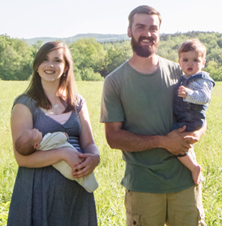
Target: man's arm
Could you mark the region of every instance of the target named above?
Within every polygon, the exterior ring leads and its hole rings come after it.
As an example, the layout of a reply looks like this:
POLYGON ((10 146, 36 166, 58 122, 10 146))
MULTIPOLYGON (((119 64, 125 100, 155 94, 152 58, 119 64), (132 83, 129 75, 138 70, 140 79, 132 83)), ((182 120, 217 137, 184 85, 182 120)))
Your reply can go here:
POLYGON ((152 135, 154 136, 146 135, 141 135, 130 132, 122 129, 122 122, 109 122, 105 124, 105 128, 106 138, 108 143, 110 147, 114 149, 118 149, 131 152, 137 152, 155 148, 164 148, 174 155, 185 154, 190 149, 192 144, 198 141, 196 137, 188 135, 183 133, 185 129, 185 127, 173 131, 164 136, 158 135, 152 135))

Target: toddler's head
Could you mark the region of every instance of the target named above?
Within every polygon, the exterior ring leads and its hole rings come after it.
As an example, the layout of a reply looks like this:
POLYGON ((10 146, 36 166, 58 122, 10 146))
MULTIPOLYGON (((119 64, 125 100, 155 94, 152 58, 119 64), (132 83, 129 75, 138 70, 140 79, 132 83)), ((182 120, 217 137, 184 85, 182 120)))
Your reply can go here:
POLYGON ((26 129, 28 130, 25 130, 20 134, 15 143, 15 148, 17 152, 23 155, 28 155, 32 153, 38 148, 40 143, 42 139, 42 134, 39 130, 35 129, 29 130, 31 129, 26 129))
POLYGON ((185 74, 186 76, 190 76, 197 73, 201 71, 201 70, 204 66, 206 62, 206 48, 203 43, 202 43, 197 39, 190 39, 192 40, 188 40, 181 45, 178 52, 179 54, 179 63, 182 70, 185 74))

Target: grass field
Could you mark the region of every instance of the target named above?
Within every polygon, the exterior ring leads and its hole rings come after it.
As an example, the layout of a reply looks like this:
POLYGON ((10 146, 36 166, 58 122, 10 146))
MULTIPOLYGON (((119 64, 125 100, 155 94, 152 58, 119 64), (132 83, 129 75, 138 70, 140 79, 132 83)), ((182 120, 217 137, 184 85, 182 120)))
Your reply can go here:
MULTIPOLYGON (((100 187, 96 190, 95 195, 98 217, 99 226, 125 226, 125 220, 124 195, 124 190, 120 183, 123 176, 125 165, 121 158, 121 151, 117 150, 111 150, 107 145, 104 134, 104 128, 103 124, 99 123, 100 105, 100 101, 103 82, 78 82, 79 92, 86 100, 89 110, 95 141, 101 152, 101 163, 96 169, 95 174, 99 183, 100 187)), ((207 113, 208 128, 205 135, 195 147, 198 162, 202 167, 202 171, 205 179, 203 183, 203 203, 206 216, 206 222, 208 226, 213 225, 218 226, 222 225, 222 138, 222 82, 217 82, 213 92, 212 100, 207 113)), ((17 170, 17 165, 14 158, 10 130, 10 119, 11 109, 14 98, 26 89, 28 82, 0 81, 0 156, 0 226, 6 225, 9 205, 17 170)))

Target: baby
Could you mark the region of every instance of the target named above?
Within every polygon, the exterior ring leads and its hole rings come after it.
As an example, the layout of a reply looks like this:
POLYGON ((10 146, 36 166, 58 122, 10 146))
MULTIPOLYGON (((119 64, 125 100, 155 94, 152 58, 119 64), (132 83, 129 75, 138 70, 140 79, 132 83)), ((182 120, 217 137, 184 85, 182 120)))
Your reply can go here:
MULTIPOLYGON (((213 88, 215 84, 211 77, 210 77, 208 73, 201 71, 204 66, 206 62, 206 47, 197 39, 185 41, 180 47, 179 50, 179 63, 182 70, 184 74, 179 80, 177 85, 175 89, 174 101, 173 108, 176 121, 172 129, 177 129, 182 127, 186 124, 186 131, 195 131, 199 129, 204 125, 206 117, 206 112, 209 103, 211 99, 211 93, 213 88)), ((191 171, 194 183, 198 185, 200 182, 200 175, 201 167, 196 163, 194 154, 192 149, 185 155, 178 155, 178 159, 191 171)))
MULTIPOLYGON (((42 138, 42 134, 39 130, 35 128, 31 130, 25 130, 20 134, 15 143, 15 147, 17 152, 23 155, 28 155, 32 154, 35 150, 47 151, 52 149, 66 147, 74 148, 68 141, 67 143, 68 138, 67 134, 62 132, 48 133, 42 138)), ((90 193, 97 189, 98 185, 93 172, 87 176, 79 178, 72 178, 72 170, 70 166, 64 161, 60 161, 52 166, 59 171, 62 175, 71 180, 75 180, 82 186, 90 193)))

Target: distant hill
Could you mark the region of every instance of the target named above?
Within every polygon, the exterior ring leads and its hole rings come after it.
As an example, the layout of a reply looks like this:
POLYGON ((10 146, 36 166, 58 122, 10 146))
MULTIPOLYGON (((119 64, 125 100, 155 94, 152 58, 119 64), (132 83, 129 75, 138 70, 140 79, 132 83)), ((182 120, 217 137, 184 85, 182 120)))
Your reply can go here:
MULTIPOLYGON (((101 43, 106 42, 113 42, 126 40, 130 40, 127 34, 107 34, 91 33, 88 33, 84 34, 78 34, 74 36, 65 38, 49 37, 39 37, 28 39, 23 39, 30 45, 36 44, 39 41, 43 41, 43 43, 51 41, 60 41, 70 44, 78 40, 78 39, 87 38, 94 38, 99 42, 101 43)), ((190 37, 193 38, 197 36, 201 33, 216 33, 221 34, 217 32, 212 32, 192 31, 188 31, 190 32, 183 33, 177 32, 179 33, 169 34, 160 34, 160 38, 165 41, 169 36, 174 37, 185 35, 190 37)))
POLYGON ((127 35, 128 34, 101 34, 94 33, 90 33, 86 34, 79 34, 71 37, 65 38, 47 37, 38 37, 24 40, 30 45, 32 45, 38 42, 39 41, 47 42, 52 41, 62 41, 68 44, 70 44, 78 40, 79 39, 86 38, 90 38, 94 37, 98 42, 105 42, 118 41, 127 40, 129 39, 127 35))

